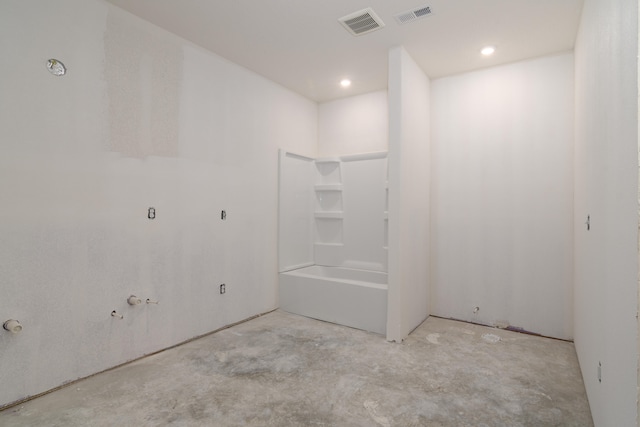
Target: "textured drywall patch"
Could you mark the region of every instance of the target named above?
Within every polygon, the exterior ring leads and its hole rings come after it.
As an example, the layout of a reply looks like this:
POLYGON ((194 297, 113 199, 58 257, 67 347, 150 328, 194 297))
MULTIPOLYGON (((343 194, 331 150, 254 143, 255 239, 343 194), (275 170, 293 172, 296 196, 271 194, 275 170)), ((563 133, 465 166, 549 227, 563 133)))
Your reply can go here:
POLYGON ((121 153, 125 157, 143 158, 149 156, 178 157, 178 152, 180 83, 182 79, 183 54, 181 46, 164 38, 151 26, 145 27, 133 24, 110 12, 107 18, 107 29, 104 42, 105 50, 105 77, 109 102, 109 150, 121 153))

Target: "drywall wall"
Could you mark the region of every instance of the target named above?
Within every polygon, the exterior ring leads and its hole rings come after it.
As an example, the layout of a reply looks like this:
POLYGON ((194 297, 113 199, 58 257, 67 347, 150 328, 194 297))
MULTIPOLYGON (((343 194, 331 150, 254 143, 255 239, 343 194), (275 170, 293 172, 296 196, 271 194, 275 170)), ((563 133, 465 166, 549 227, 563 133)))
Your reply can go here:
POLYGON ((594 420, 596 426, 637 425, 637 383, 638 353, 637 342, 638 276, 638 37, 638 2, 634 0, 586 0, 575 48, 576 111, 575 132, 575 199, 574 212, 575 236, 575 343, 594 420), (601 382, 597 377, 601 370, 601 382))
POLYGON ((429 266, 430 176, 431 170, 430 147, 430 81, 402 46, 389 50, 389 142, 388 165, 388 272, 389 276, 387 324, 387 339, 391 341, 401 341, 429 315, 429 266))
POLYGON ((278 147, 315 157, 317 137, 317 105, 271 82, 99 0, 61 0, 54 2, 8 0, 0 2, 0 37, 3 77, 0 81, 0 126, 2 133, 0 164, 0 289, 0 319, 18 318, 25 328, 16 336, 0 329, 0 406, 160 349, 278 306, 277 281, 277 211, 278 147), (59 58, 68 68, 67 76, 55 77, 45 67, 48 58, 59 58), (160 302, 133 307, 125 303, 130 294, 160 302), (155 219, 148 219, 148 207, 155 207, 155 219), (110 316, 113 309, 125 316, 122 320, 110 316), (226 283, 226 294, 219 295, 220 283, 226 283), (221 221, 221 211, 226 210, 226 221, 221 221))
POLYGON ((371 152, 388 151, 388 102, 387 91, 379 91, 319 104, 318 109, 318 157, 337 157, 345 155, 371 152))
POLYGON ((432 84, 432 248, 431 292, 432 314, 492 325, 509 325, 549 336, 572 339, 572 222, 573 56, 567 53, 435 80, 432 84))

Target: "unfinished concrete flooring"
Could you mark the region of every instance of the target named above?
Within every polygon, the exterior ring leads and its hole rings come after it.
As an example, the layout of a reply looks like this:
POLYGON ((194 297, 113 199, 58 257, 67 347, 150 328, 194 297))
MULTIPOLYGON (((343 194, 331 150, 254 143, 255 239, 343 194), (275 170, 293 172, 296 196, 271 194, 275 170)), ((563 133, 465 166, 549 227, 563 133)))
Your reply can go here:
POLYGON ((401 344, 389 343, 381 336, 277 311, 217 333, 82 381, 37 399, 0 412, 0 426, 13 426, 365 426, 593 426, 573 344, 569 343, 432 317, 427 320, 401 344))

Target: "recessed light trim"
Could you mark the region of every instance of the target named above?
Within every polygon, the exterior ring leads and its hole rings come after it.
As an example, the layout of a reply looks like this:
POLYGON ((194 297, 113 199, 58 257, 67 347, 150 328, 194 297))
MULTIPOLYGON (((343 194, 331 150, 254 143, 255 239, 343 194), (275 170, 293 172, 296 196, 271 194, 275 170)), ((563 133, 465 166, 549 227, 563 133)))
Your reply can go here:
POLYGON ((350 87, 351 83, 352 82, 348 79, 344 79, 340 81, 340 85, 344 88, 346 88, 350 87))
POLYGON ((484 56, 488 56, 492 55, 495 51, 496 50, 495 46, 485 46, 485 47, 481 49, 481 54, 484 56))

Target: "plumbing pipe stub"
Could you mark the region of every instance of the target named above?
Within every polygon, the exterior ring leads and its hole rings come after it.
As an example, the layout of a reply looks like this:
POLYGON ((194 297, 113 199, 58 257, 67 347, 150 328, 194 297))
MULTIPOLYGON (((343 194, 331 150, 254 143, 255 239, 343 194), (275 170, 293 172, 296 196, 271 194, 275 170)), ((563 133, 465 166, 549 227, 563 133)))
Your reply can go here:
POLYGON ((12 319, 11 319, 4 322, 3 327, 6 330, 12 333, 16 334, 22 331, 23 328, 19 321, 12 319))
POLYGON ((138 305, 142 303, 142 300, 134 295, 131 295, 127 300, 128 304, 131 305, 138 305))

